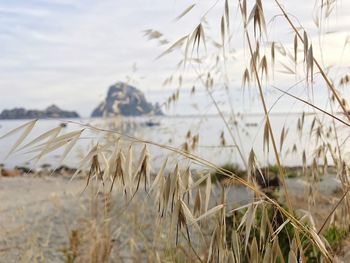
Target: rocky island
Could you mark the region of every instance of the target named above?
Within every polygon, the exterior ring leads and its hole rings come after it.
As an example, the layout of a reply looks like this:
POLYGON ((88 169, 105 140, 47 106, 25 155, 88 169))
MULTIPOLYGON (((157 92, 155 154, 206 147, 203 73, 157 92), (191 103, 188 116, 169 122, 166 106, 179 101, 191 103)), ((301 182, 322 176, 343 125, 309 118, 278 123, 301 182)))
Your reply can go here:
POLYGON ((163 114, 158 103, 154 105, 148 102, 147 101, 144 94, 139 90, 132 86, 122 82, 119 82, 111 86, 110 86, 106 97, 99 105, 99 106, 92 111, 91 117, 114 116, 120 115, 125 116, 131 116, 154 115, 163 115, 163 114))
POLYGON ((78 113, 74 111, 66 111, 61 109, 55 105, 51 105, 44 110, 27 110, 23 108, 16 108, 8 110, 8 109, 3 110, 0 114, 0 119, 33 119, 54 118, 78 118, 80 117, 78 113))

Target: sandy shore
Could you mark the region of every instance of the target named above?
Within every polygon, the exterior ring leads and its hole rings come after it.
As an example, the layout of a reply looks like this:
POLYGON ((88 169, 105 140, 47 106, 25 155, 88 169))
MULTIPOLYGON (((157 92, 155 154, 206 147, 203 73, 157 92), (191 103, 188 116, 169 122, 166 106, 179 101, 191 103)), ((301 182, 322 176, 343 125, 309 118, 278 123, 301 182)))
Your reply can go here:
MULTIPOLYGON (((0 177, 0 262, 33 262, 33 258, 40 262, 64 262, 65 258, 63 251, 69 244, 69 236, 72 231, 80 228, 82 223, 90 214, 89 191, 82 192, 87 181, 77 178, 70 182, 70 177, 56 176, 37 177, 33 175, 28 176, 0 177)), ((336 197, 334 194, 341 184, 332 178, 327 178, 318 184, 324 200, 315 207, 315 213, 317 217, 322 218, 331 210, 336 197)), ((144 228, 141 228, 140 223, 136 223, 137 231, 148 231, 147 221, 153 220, 151 215, 146 216, 143 204, 136 200, 135 204, 136 208, 132 208, 130 213, 125 213, 120 221, 116 221, 121 232, 125 226, 126 231, 132 231, 132 226, 128 225, 130 218, 136 219, 135 214, 142 213, 144 228)), ((292 196, 294 204, 303 209, 307 208, 307 201, 303 200, 307 185, 301 178, 287 179, 288 188, 292 196)), ((227 194, 235 199, 239 198, 244 202, 246 193, 242 188, 236 188, 227 194)), ((121 244, 126 241, 125 237, 120 239, 121 244)))
POLYGON ((69 231, 77 227, 79 214, 84 213, 87 208, 83 206, 86 195, 80 195, 84 187, 85 182, 81 180, 76 180, 70 181, 65 178, 55 177, 46 177, 42 178, 34 177, 19 177, 0 177, 0 197, 1 201, 0 210, 0 262, 29 262, 33 255, 37 255, 40 263, 45 258, 49 262, 64 262, 63 253, 60 252, 68 242, 69 231))

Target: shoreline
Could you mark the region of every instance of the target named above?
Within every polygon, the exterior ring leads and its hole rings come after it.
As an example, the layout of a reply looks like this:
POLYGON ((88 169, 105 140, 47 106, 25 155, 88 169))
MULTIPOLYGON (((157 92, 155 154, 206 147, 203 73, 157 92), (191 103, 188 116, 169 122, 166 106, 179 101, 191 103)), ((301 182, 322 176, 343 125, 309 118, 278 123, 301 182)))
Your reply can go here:
MULTIPOLYGON (((177 114, 159 115, 153 116, 155 115, 133 116, 119 116, 99 117, 83 116, 71 118, 50 117, 44 118, 39 118, 38 121, 52 121, 67 122, 79 120, 89 121, 96 120, 112 120, 121 118, 127 120, 132 120, 154 118, 160 119, 169 118, 213 118, 213 117, 217 118, 221 118, 221 114, 213 113, 211 114, 177 114)), ((310 111, 293 111, 289 112, 288 111, 284 112, 272 112, 268 115, 276 116, 297 115, 305 114, 305 116, 311 116, 321 114, 310 111)), ((237 117, 240 116, 264 116, 264 112, 249 112, 241 113, 243 112, 238 112, 233 115, 237 117)), ((0 119, 0 123, 10 121, 30 121, 36 118, 10 118, 8 119, 0 119)), ((229 113, 223 113, 224 117, 229 117, 233 114, 229 113)), ((344 115, 344 112, 336 112, 333 114, 340 115, 344 115)))
MULTIPOLYGON (((43 173, 50 174, 62 174, 67 175, 76 173, 79 168, 70 166, 63 164, 57 167, 47 163, 43 164, 36 168, 31 168, 30 166, 26 166, 20 165, 12 167, 7 167, 6 164, 0 163, 0 176, 7 176, 11 177, 11 175, 3 175, 2 172, 14 174, 12 176, 19 176, 29 174, 43 173)), ((305 167, 302 165, 293 165, 289 166, 281 166, 284 170, 286 177, 302 177, 308 170, 312 169, 311 165, 305 167)), ((226 164, 218 166, 219 167, 234 173, 239 176, 247 173, 247 171, 242 169, 236 164, 226 164)), ((269 174, 274 176, 278 174, 278 166, 274 164, 269 166, 259 167, 259 170, 265 174, 269 174)), ((336 167, 331 165, 325 167, 319 164, 318 168, 322 170, 317 172, 320 172, 327 174, 336 174, 336 167)), ((197 169, 192 170, 196 173, 201 172, 201 170, 197 169)), ((214 170, 210 171, 215 175, 220 175, 214 170)), ((79 170, 79 173, 87 172, 83 170, 79 170)))

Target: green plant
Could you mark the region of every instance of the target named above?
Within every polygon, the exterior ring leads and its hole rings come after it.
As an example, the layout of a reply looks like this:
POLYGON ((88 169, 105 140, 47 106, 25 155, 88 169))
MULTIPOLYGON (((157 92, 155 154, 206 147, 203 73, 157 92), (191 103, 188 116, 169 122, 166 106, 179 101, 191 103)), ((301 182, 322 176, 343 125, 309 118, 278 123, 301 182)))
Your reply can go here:
POLYGON ((323 235, 324 235, 325 240, 326 239, 333 251, 337 251, 340 247, 341 242, 348 236, 348 231, 345 229, 340 227, 334 226, 336 225, 332 225, 326 229, 323 235))
MULTIPOLYGON (((246 176, 246 172, 241 169, 238 165, 228 163, 220 167, 220 169, 231 172, 241 178, 245 178, 246 176)), ((217 181, 216 180, 220 182, 225 179, 226 179, 230 178, 226 176, 218 171, 214 172, 211 177, 213 182, 217 181)))

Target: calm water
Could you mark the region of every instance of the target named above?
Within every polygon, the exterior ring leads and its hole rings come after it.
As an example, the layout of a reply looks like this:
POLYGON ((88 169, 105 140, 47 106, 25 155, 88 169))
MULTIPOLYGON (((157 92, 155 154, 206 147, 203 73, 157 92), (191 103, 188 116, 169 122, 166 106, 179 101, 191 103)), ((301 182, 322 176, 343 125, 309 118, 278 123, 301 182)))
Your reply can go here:
MULTIPOLYGON (((242 166, 242 162, 222 119, 216 116, 203 117, 199 116, 183 117, 167 117, 148 118, 147 117, 124 118, 118 121, 101 119, 87 119, 73 120, 77 122, 86 123, 99 127, 114 130, 121 133, 175 147, 181 148, 186 140, 186 135, 190 130, 192 135, 199 134, 199 142, 195 154, 216 164, 235 163, 242 166), (223 130, 226 146, 220 147, 220 136, 223 130), (150 120, 160 124, 152 127, 147 126, 146 122, 150 120)), ((271 121, 278 148, 280 149, 280 136, 282 128, 288 129, 288 133, 281 151, 282 162, 286 165, 302 165, 302 151, 306 149, 308 161, 312 161, 316 141, 315 132, 310 133, 310 126, 315 115, 306 115, 302 132, 298 132, 297 123, 302 114, 277 114, 271 115, 271 121), (297 152, 292 152, 293 145, 297 145, 297 152)), ((250 114, 236 116, 236 122, 228 117, 232 133, 247 160, 249 153, 253 149, 262 165, 275 163, 272 147, 267 151, 263 146, 263 138, 265 122, 263 114, 250 114)), ((12 146, 21 134, 18 133, 0 140, 0 163, 4 163, 7 168, 19 165, 33 166, 38 167, 45 163, 55 166, 59 161, 62 148, 51 153, 37 163, 30 160, 38 153, 33 153, 31 148, 15 153, 5 158, 12 146)), ((102 134, 87 129, 64 162, 68 166, 77 167, 82 158, 91 148, 94 143, 102 142, 102 134)), ((57 120, 40 120, 22 145, 52 128, 56 127, 62 122, 57 120)), ((171 153, 152 145, 150 149, 154 168, 159 167, 165 156, 171 153)), ((29 121, 27 120, 18 120, 14 121, 0 121, 0 136, 29 121)), ((348 132, 340 123, 336 128, 341 142, 345 141, 342 147, 346 151, 348 143, 346 139, 348 132)), ((62 130, 62 134, 82 128, 77 124, 70 123, 62 130)), ((320 116, 326 127, 331 124, 331 119, 320 116)), ((334 140, 331 135, 329 139, 324 137, 324 141, 329 142, 334 145, 334 140)))

